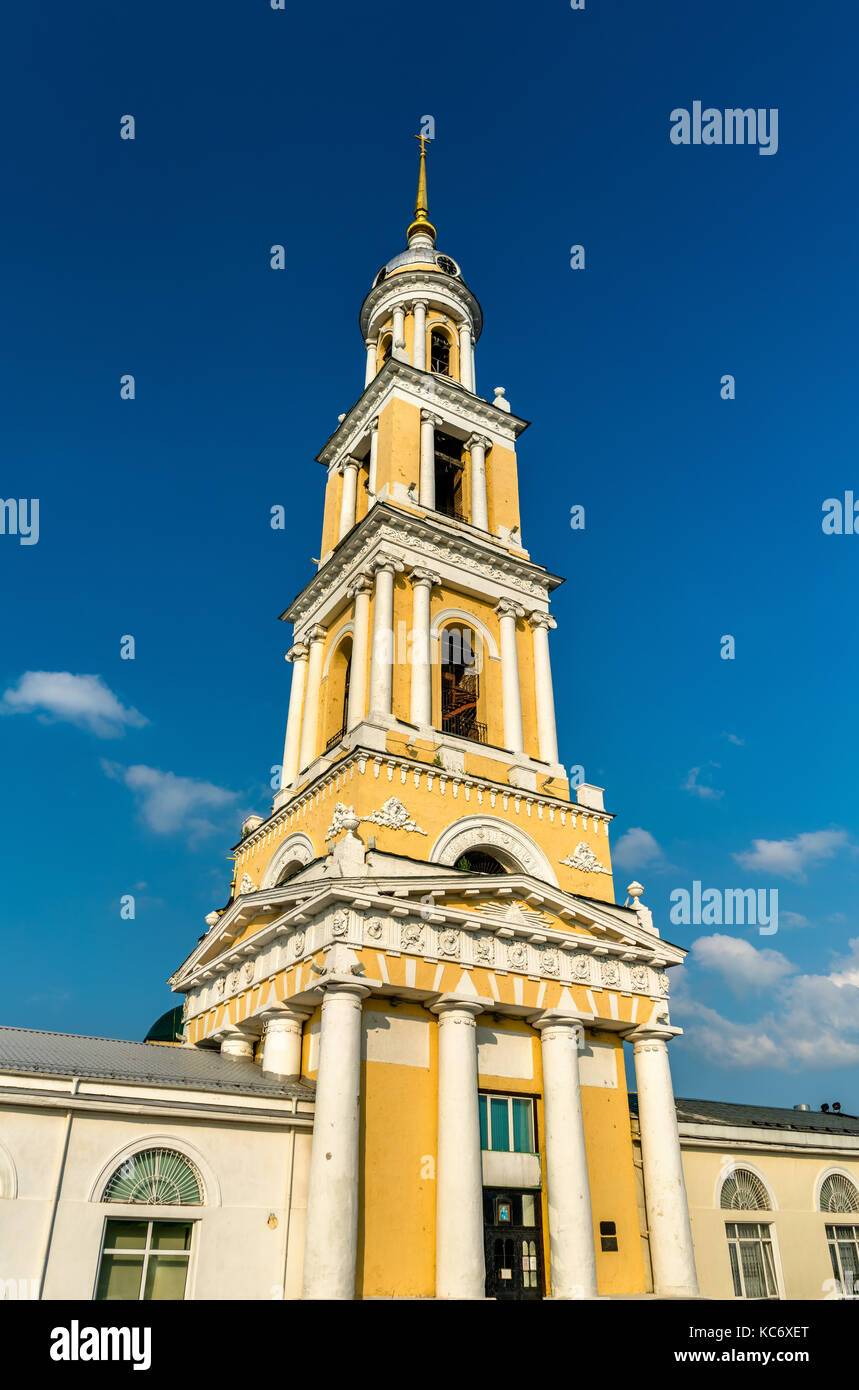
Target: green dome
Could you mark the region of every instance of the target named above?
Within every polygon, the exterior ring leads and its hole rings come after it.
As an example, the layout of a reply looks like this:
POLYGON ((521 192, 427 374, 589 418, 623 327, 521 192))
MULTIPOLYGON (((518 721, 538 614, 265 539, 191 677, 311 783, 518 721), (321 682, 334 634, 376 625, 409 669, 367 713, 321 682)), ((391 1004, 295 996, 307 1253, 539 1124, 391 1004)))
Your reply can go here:
POLYGON ((144 1042, 181 1042, 183 1037, 183 1022, 182 1015, 184 1009, 180 1006, 169 1010, 155 1021, 145 1036, 144 1042))

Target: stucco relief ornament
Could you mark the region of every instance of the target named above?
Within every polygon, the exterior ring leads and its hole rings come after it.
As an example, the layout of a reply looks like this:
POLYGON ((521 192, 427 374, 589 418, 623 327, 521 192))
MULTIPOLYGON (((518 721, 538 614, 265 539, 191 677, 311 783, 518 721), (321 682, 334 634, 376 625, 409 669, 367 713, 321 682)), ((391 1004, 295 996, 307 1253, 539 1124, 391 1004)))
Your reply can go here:
POLYGON ((578 954, 572 957, 572 972, 575 979, 584 981, 590 979, 591 966, 589 956, 578 954))
POLYGON ((646 991, 648 987, 648 972, 646 967, 642 966, 635 966, 631 972, 631 982, 633 990, 638 991, 646 991))
POLYGON ((522 945, 517 943, 512 945, 508 948, 508 960, 510 965, 515 968, 521 970, 526 969, 528 960, 526 948, 522 945))
POLYGON ((223 999, 225 991, 226 985, 225 977, 221 976, 215 981, 215 994, 218 999, 223 999))
POLYGON ((398 798, 392 796, 383 805, 380 810, 374 810, 370 815, 359 818, 365 822, 370 822, 391 829, 426 835, 426 831, 419 827, 413 819, 405 806, 398 798))
POLYGON ((475 960, 482 963, 492 964, 494 961, 494 943, 492 939, 481 939, 479 938, 475 940, 474 949, 475 960))
POLYGON ((562 865, 573 867, 581 871, 588 872, 609 874, 610 872, 597 858, 590 846, 584 841, 580 841, 571 855, 560 861, 562 865))
POLYGON ((354 807, 346 807, 345 803, 338 801, 335 805, 331 824, 326 835, 326 841, 331 839, 338 834, 344 829, 344 820, 354 817, 354 807))
POLYGON ((232 970, 227 977, 226 987, 229 994, 233 994, 238 987, 239 981, 239 972, 235 970, 232 970))
POLYGON ((401 943, 403 947, 410 948, 417 950, 422 950, 424 942, 424 931, 423 926, 417 923, 403 923, 401 930, 401 943))
POLYGON ((449 929, 440 933, 439 940, 439 945, 441 953, 447 955, 457 955, 459 944, 459 933, 455 930, 449 929))
POLYGON ((557 952, 553 950, 544 950, 542 957, 542 969, 543 973, 551 975, 557 975, 559 971, 559 962, 557 952))
POLYGON ((383 924, 379 919, 374 919, 367 923, 366 931, 367 936, 375 940, 379 940, 382 936, 383 932, 383 924))
POLYGON ((241 895, 256 892, 256 886, 248 873, 246 871, 242 877, 239 890, 241 895))
POLYGON ((303 931, 297 931, 293 937, 292 941, 294 954, 297 956, 301 954, 304 948, 305 940, 305 935, 303 931))
POLYGON ((657 976, 657 982, 659 990, 663 995, 667 995, 669 990, 669 979, 666 973, 659 973, 657 976))
POLYGON ((603 985, 616 986, 619 984, 620 976, 619 965, 613 961, 603 961, 601 965, 601 977, 603 985))
POLYGON ((332 926, 332 934, 336 937, 343 937, 347 935, 348 929, 348 921, 345 914, 339 913, 334 915, 332 926))
POLYGON ((249 960, 242 965, 240 974, 242 983, 246 984, 252 982, 254 971, 254 963, 249 960))

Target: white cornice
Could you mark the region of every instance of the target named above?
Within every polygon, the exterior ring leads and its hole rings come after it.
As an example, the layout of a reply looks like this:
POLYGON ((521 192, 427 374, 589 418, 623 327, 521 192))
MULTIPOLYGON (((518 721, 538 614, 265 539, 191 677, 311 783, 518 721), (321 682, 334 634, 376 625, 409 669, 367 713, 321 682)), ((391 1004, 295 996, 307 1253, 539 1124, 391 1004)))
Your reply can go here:
POLYGON ((360 331, 364 340, 372 336, 380 315, 390 313, 393 306, 402 307, 403 299, 410 301, 416 297, 447 307, 452 307, 467 319, 472 327, 475 342, 479 337, 483 326, 482 309, 474 294, 463 281, 435 270, 417 268, 410 270, 397 271, 372 289, 363 302, 359 318, 360 331))
POLYGON ((398 387, 422 406, 451 410, 473 432, 488 432, 503 441, 512 443, 528 426, 529 422, 511 413, 499 409, 450 378, 423 371, 395 358, 389 358, 342 420, 317 456, 317 461, 328 468, 345 454, 359 449, 374 420, 398 387))
POLYGON ((346 597, 346 592, 360 571, 371 562, 378 548, 395 546, 399 553, 410 553, 412 564, 431 560, 436 566, 446 563, 456 567, 455 583, 466 592, 497 598, 509 596, 530 599, 535 609, 546 605, 549 593, 563 582, 561 578, 517 554, 471 525, 451 525, 435 512, 408 512, 387 501, 379 501, 347 535, 280 617, 298 627, 329 616, 346 597))

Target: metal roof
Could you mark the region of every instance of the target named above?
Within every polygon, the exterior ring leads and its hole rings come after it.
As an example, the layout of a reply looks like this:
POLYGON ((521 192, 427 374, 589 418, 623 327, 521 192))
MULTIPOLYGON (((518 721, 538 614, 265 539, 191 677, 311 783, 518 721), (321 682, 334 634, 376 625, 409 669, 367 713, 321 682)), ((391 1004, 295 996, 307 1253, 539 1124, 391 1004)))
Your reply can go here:
POLYGON ((294 1097, 313 1099, 314 1087, 304 1083, 279 1081, 262 1073, 259 1066, 250 1060, 225 1057, 215 1050, 92 1037, 0 1026, 0 1073, 94 1079, 282 1098, 294 1097))
MULTIPOLYGON (((678 1123, 786 1130, 859 1136, 859 1117, 833 1112, 762 1106, 707 1100, 674 1098, 678 1123)), ((638 1115, 638 1098, 633 1092, 629 1097, 630 1110, 634 1115, 638 1115)))

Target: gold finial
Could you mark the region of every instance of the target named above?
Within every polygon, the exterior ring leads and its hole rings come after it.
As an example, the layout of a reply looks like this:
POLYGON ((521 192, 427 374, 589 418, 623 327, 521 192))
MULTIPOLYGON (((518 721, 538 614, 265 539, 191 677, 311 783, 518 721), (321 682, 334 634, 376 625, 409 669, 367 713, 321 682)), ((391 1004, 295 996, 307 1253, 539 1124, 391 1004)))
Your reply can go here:
POLYGON ((421 134, 414 137, 420 144, 420 159, 418 187, 413 221, 408 229, 407 236, 409 243, 415 234, 421 233, 429 237, 434 244, 437 231, 428 218, 428 202, 426 172, 426 148, 430 138, 421 134))

